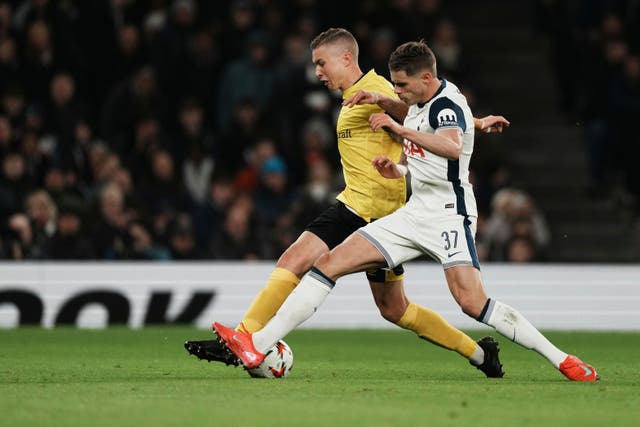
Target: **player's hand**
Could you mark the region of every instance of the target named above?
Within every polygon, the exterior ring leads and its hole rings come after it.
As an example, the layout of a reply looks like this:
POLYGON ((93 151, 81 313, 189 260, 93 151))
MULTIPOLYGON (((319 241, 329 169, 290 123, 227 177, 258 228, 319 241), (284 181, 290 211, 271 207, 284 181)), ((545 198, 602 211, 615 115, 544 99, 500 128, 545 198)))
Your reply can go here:
POLYGON ((502 133, 504 127, 510 126, 510 122, 502 116, 490 115, 480 119, 480 131, 487 133, 502 133))
POLYGON ((369 121, 371 129, 375 132, 382 128, 386 131, 391 132, 397 133, 396 131, 398 123, 394 120, 388 115, 384 113, 375 113, 370 116, 369 121))
POLYGON ((386 156, 376 156, 371 163, 372 165, 383 177, 392 179, 397 178, 401 178, 404 176, 398 168, 395 162, 386 156))
POLYGON ((347 106, 350 108, 356 105, 373 104, 377 104, 380 98, 379 94, 375 92, 366 91, 362 90, 358 90, 356 93, 342 102, 342 106, 347 106))

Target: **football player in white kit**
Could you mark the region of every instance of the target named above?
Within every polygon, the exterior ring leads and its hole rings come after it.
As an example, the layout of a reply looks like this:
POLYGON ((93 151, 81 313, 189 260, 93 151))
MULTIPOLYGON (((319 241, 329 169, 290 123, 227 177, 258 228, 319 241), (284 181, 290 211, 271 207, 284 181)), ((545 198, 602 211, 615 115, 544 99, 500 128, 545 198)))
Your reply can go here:
MULTIPOLYGON (((437 77, 435 57, 426 44, 422 41, 406 43, 398 47, 390 56, 389 67, 396 94, 410 107, 402 126, 384 113, 373 114, 369 120, 373 131, 388 130, 403 138, 404 152, 403 161, 399 164, 384 156, 376 156, 371 163, 383 177, 396 180, 410 171, 412 195, 406 205, 393 213, 361 228, 328 253, 321 256, 268 324, 261 330, 253 334, 239 332, 215 322, 213 327, 227 347, 249 368, 258 366, 267 350, 315 312, 335 285, 337 279, 347 274, 382 265, 391 268, 425 254, 442 264, 450 291, 464 313, 492 327, 513 341, 544 356, 571 381, 596 381, 599 377, 595 369, 575 356, 563 352, 550 342, 517 310, 497 300, 488 298, 483 287, 474 241, 477 212, 473 190, 468 178, 474 139, 473 117, 465 98, 454 84, 437 77)), ((360 94, 360 102, 371 102, 378 94, 360 94)))

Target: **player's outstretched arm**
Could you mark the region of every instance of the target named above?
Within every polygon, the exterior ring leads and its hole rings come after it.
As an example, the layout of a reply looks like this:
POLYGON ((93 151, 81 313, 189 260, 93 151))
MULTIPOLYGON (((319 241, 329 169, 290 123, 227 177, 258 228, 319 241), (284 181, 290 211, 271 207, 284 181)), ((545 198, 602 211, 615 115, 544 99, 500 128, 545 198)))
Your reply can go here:
POLYGON ((504 127, 510 126, 510 122, 502 116, 490 115, 479 119, 474 117, 474 126, 477 130, 488 133, 501 133, 504 127))
POLYGON ((351 108, 356 105, 373 104, 377 105, 397 120, 403 121, 407 114, 408 110, 408 106, 399 99, 387 96, 376 92, 360 90, 353 95, 343 101, 342 105, 351 108))

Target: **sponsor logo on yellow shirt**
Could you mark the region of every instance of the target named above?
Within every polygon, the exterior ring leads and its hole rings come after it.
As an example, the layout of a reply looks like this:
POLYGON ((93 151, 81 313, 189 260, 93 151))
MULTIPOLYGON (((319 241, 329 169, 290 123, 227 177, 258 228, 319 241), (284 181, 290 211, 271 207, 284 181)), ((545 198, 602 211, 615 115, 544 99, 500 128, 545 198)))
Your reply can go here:
POLYGON ((344 130, 341 130, 337 131, 337 137, 343 139, 352 137, 351 130, 352 129, 348 129, 344 130))

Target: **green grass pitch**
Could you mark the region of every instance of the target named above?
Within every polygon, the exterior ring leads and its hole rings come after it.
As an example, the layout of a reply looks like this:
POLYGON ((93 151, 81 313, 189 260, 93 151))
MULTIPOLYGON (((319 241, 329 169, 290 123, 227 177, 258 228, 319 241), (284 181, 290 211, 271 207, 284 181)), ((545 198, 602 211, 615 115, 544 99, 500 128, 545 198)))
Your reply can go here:
MULTIPOLYGON (((184 339, 205 339, 212 336, 208 331, 186 328, 167 327, 138 330, 121 329, 93 330, 60 329, 48 330, 26 328, 0 331, 0 426, 334 426, 617 426, 640 426, 640 333, 548 332, 548 337, 566 351, 577 354, 597 368, 601 376, 599 383, 573 383, 566 380, 541 357, 510 342, 498 335, 506 376, 502 379, 488 379, 459 356, 399 330, 296 330, 286 339, 294 351, 295 363, 291 376, 284 380, 251 379, 242 369, 198 361, 182 348, 184 339)), ((476 339, 489 331, 470 331, 470 335, 476 339)))

